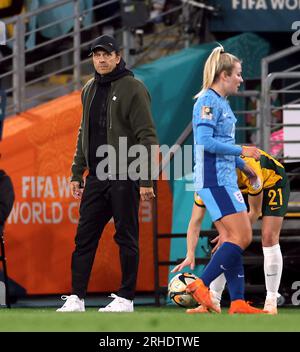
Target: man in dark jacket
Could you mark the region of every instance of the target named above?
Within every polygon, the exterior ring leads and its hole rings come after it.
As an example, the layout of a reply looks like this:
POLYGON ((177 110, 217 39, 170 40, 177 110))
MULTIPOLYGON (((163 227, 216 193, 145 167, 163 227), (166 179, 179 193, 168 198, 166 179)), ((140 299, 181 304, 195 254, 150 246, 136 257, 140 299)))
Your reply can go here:
POLYGON ((103 34, 92 43, 91 52, 96 75, 84 87, 82 93, 83 114, 77 142, 77 146, 72 166, 71 191, 73 196, 77 199, 81 199, 80 210, 80 217, 75 240, 76 247, 72 256, 72 295, 61 297, 67 301, 58 312, 85 311, 84 300, 95 255, 101 234, 108 221, 113 217, 116 230, 114 238, 119 247, 122 276, 122 282, 117 294, 112 294, 113 301, 107 306, 98 310, 102 312, 132 312, 139 261, 138 234, 139 230, 138 220, 139 200, 151 200, 154 196, 151 174, 152 169, 151 147, 158 144, 154 125, 152 120, 149 94, 144 85, 133 77, 133 73, 126 68, 115 39, 103 34), (139 156, 134 158, 132 151, 137 149, 141 152, 139 156), (83 174, 87 169, 89 173, 83 184, 83 174), (141 160, 138 167, 132 167, 137 160, 141 160))

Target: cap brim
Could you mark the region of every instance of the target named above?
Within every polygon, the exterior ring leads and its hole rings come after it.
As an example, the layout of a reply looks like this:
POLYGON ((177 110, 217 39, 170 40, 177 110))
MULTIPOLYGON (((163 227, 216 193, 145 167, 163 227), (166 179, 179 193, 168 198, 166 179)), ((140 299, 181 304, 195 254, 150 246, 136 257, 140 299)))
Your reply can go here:
POLYGON ((92 48, 90 53, 89 56, 91 56, 95 50, 100 49, 102 49, 106 51, 106 52, 113 53, 111 52, 115 51, 115 49, 109 46, 103 45, 96 45, 96 46, 92 48))

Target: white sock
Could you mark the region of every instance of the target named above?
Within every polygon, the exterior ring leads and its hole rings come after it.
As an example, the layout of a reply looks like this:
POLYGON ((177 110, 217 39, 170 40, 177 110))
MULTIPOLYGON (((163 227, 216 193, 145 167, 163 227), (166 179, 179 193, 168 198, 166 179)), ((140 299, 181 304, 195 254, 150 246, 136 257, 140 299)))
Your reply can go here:
POLYGON ((213 294, 215 298, 217 298, 220 302, 221 300, 222 294, 224 290, 226 282, 226 279, 224 273, 223 273, 216 278, 216 279, 211 282, 209 287, 213 294))
POLYGON ((278 291, 280 284, 283 266, 283 260, 280 246, 281 245, 277 244, 271 247, 263 247, 264 261, 264 266, 265 282, 267 293, 267 299, 273 299, 275 302, 277 299, 278 291))

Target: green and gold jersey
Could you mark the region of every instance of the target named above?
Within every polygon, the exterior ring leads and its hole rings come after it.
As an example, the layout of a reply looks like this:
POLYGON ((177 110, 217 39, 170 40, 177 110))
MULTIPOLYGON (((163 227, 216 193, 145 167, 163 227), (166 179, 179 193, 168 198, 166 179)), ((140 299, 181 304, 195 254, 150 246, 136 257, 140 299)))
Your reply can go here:
POLYGON ((258 181, 255 185, 251 185, 248 178, 241 170, 237 169, 238 179, 238 185, 242 193, 246 194, 255 195, 260 193, 264 189, 272 188, 275 184, 279 187, 284 187, 287 181, 287 177, 283 165, 274 158, 265 152, 260 149, 261 155, 260 160, 256 161, 255 159, 247 157, 242 157, 248 165, 253 168, 256 173, 258 177, 258 181))

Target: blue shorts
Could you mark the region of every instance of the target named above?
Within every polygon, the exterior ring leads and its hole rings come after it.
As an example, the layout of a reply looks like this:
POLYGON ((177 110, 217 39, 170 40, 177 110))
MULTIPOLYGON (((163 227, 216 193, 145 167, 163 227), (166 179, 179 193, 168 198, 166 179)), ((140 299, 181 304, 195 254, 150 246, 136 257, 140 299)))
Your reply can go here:
POLYGON ((201 198, 210 214, 212 221, 218 220, 227 215, 241 212, 247 210, 243 197, 238 187, 218 186, 220 187, 204 188, 196 192, 201 198))

